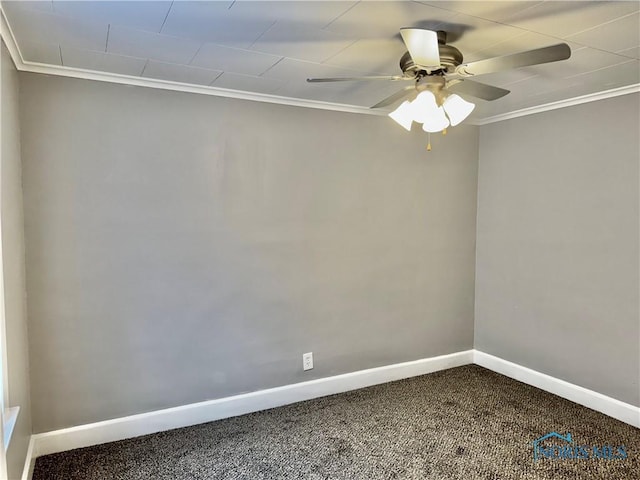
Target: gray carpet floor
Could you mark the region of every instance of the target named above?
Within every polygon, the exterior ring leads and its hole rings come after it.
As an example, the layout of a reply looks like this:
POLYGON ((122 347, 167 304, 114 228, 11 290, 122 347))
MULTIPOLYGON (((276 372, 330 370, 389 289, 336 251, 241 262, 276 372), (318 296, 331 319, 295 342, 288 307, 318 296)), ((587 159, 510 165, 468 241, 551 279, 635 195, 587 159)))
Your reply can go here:
POLYGON ((40 457, 36 462, 33 480, 141 480, 232 479, 255 480, 270 479, 365 480, 402 479, 431 480, 516 479, 640 479, 640 430, 584 407, 474 365, 469 365, 414 378, 201 425, 40 457), (571 434, 576 445, 624 447, 628 458, 551 459, 533 460, 533 440, 553 431, 571 434))

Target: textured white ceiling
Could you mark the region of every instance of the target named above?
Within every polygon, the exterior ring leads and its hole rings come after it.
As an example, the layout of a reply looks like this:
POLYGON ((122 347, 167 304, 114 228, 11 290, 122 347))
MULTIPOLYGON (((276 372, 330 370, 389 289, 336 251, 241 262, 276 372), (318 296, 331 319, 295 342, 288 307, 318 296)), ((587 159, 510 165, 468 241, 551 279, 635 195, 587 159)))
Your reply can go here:
POLYGON ((640 2, 636 1, 420 1, 389 2, 371 1, 213 1, 2 1, 2 6, 24 61, 238 90, 367 107, 405 86, 389 81, 350 82, 307 84, 306 77, 400 74, 398 62, 405 49, 398 32, 401 27, 416 26, 448 31, 450 43, 463 52, 467 62, 565 42, 572 48, 572 58, 562 62, 481 76, 477 80, 512 90, 510 95, 492 102, 478 100, 474 117, 481 118, 583 95, 640 83, 640 2))

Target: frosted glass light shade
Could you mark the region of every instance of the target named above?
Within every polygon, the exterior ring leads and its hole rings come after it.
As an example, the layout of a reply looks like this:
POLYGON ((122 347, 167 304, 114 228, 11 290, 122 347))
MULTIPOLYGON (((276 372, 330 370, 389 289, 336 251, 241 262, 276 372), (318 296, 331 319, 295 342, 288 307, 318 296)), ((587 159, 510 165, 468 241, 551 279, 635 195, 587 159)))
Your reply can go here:
POLYGON ((387 115, 408 131, 410 131, 412 126, 413 118, 413 112, 410 101, 404 101, 397 109, 387 115))
POLYGON ((470 113, 474 110, 475 104, 466 101, 456 94, 452 94, 447 97, 443 103, 443 107, 450 121, 452 126, 456 126, 468 117, 470 113))
POLYGON ((442 107, 438 107, 434 94, 429 91, 422 91, 411 104, 413 112, 413 120, 423 124, 423 130, 429 132, 438 132, 449 126, 449 122, 442 107))
POLYGON ((429 91, 424 91, 419 93, 415 100, 411 103, 411 107, 413 116, 413 120, 419 123, 424 123, 437 111, 438 107, 433 93, 429 91))
POLYGON ((438 107, 431 112, 429 117, 423 123, 423 127, 422 127, 424 131, 433 133, 442 131, 449 126, 449 121, 446 116, 443 107, 438 107))

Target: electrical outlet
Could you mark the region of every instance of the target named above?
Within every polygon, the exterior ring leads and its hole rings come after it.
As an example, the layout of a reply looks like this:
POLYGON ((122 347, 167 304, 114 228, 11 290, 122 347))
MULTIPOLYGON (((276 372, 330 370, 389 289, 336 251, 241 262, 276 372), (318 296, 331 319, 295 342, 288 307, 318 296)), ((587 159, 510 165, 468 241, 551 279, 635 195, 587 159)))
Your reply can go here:
POLYGON ((303 370, 308 370, 313 369, 313 352, 303 353, 303 370))

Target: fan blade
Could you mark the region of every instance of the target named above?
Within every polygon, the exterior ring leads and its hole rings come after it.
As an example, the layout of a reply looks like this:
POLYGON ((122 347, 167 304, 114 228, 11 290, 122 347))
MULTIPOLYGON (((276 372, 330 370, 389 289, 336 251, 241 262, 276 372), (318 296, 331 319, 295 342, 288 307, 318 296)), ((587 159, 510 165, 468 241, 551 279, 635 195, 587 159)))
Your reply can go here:
POLYGON ((510 91, 508 90, 493 86, 470 80, 463 80, 461 78, 459 82, 447 86, 447 90, 454 93, 460 93, 460 94, 473 96, 482 99, 492 101, 500 98, 510 93, 510 91))
POLYGON ((571 49, 567 44, 562 43, 555 45, 541 48, 510 55, 502 56, 461 65, 456 68, 456 73, 463 76, 488 74, 505 70, 559 61, 570 58, 571 54, 571 49))
POLYGON ((411 91, 415 91, 415 86, 408 86, 384 99, 379 102, 375 105, 371 107, 371 109, 384 107, 390 105, 403 98, 411 94, 411 91))
POLYGON ((393 81, 404 80, 414 80, 414 78, 401 76, 364 76, 360 77, 347 77, 325 78, 308 78, 306 81, 310 83, 336 82, 345 81, 352 81, 375 80, 389 80, 393 81))
POLYGON ((415 64, 424 67, 440 67, 440 61, 438 39, 436 32, 429 30, 414 28, 402 28, 400 31, 402 38, 415 64))

